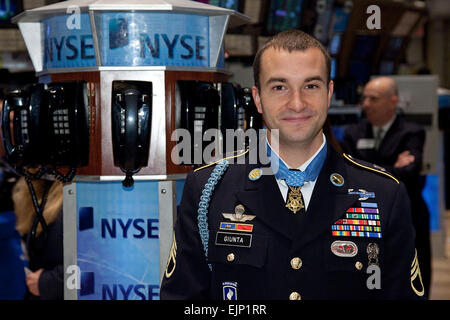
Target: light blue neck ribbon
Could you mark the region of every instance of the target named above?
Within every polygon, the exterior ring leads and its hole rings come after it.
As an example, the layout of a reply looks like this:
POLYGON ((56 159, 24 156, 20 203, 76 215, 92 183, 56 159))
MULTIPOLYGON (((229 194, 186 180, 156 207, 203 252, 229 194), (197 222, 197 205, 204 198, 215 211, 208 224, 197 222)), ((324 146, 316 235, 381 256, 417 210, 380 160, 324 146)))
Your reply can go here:
POLYGON ((289 169, 285 164, 278 156, 274 151, 272 154, 272 150, 269 144, 267 142, 267 155, 271 161, 271 166, 274 172, 277 179, 285 179, 288 186, 302 187, 305 182, 310 181, 314 181, 318 176, 321 170, 326 158, 327 152, 327 147, 326 142, 320 151, 310 163, 304 171, 302 171, 295 169, 289 169))

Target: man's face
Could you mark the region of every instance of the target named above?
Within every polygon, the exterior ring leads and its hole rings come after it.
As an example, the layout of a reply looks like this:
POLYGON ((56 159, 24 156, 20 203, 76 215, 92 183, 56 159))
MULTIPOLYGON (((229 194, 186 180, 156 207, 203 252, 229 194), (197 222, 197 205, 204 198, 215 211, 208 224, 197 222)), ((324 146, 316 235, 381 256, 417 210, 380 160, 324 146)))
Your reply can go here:
POLYGON ((280 49, 268 48, 261 57, 260 78, 260 90, 253 86, 252 92, 258 112, 262 114, 269 131, 273 129, 279 129, 279 139, 280 145, 291 146, 297 145, 309 146, 314 142, 321 141, 322 127, 326 118, 333 90, 333 81, 327 87, 327 76, 325 58, 319 48, 310 48, 303 51, 294 51, 290 52, 280 49))
POLYGON ((385 85, 380 81, 374 80, 369 82, 364 89, 363 96, 363 107, 367 118, 370 123, 375 126, 382 126, 391 120, 395 113, 395 110, 398 100, 396 96, 391 95, 385 85))

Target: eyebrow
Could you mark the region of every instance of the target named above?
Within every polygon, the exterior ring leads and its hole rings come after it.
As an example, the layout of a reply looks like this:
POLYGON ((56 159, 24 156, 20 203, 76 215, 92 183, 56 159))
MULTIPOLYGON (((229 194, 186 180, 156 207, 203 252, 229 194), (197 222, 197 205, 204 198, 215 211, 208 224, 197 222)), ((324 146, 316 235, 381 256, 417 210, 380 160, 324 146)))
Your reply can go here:
POLYGON ((318 81, 325 83, 325 80, 320 76, 312 76, 314 77, 310 77, 305 80, 305 82, 318 81))
MULTIPOLYGON (((269 78, 266 82, 267 85, 271 83, 278 82, 285 83, 288 81, 284 78, 272 77, 273 78, 269 78)), ((306 78, 304 82, 320 81, 321 82, 325 83, 325 80, 320 76, 311 76, 313 77, 306 78)))
POLYGON ((269 84, 275 82, 280 82, 285 83, 288 81, 284 78, 272 78, 274 77, 270 78, 266 81, 266 84, 269 84))

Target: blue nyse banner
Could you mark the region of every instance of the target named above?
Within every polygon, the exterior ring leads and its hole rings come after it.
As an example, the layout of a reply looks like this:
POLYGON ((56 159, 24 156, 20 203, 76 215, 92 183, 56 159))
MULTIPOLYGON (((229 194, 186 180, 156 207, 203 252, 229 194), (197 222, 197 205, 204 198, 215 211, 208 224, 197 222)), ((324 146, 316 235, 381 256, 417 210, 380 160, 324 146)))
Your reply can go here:
POLYGON ((185 66, 210 67, 209 40, 209 17, 192 14, 184 14, 157 12, 98 12, 95 18, 97 30, 101 30, 99 38, 102 65, 107 66, 185 66))
POLYGON ((81 272, 81 284, 77 299, 84 300, 152 300, 159 299, 159 276, 160 272, 158 190, 158 181, 135 181, 134 186, 131 190, 123 189, 121 181, 115 182, 77 182, 76 186, 77 204, 77 262, 81 272))
POLYGON ((43 20, 44 43, 43 46, 43 63, 44 69, 57 68, 66 68, 89 67, 96 66, 96 61, 94 45, 90 22, 88 13, 82 13, 80 17, 79 29, 70 27, 66 24, 71 15, 64 15, 54 16, 43 20))
MULTIPOLYGON (((98 38, 99 52, 102 66, 173 66, 196 67, 211 67, 211 63, 210 50, 209 17, 193 14, 186 14, 159 12, 113 12, 96 12, 94 17, 98 38)), ((43 69, 93 67, 97 66, 94 38, 92 32, 90 18, 88 13, 83 13, 79 15, 80 21, 79 25, 71 24, 72 16, 68 14, 50 17, 43 20, 43 69)), ((223 67, 223 47, 220 56, 217 67, 223 67)))

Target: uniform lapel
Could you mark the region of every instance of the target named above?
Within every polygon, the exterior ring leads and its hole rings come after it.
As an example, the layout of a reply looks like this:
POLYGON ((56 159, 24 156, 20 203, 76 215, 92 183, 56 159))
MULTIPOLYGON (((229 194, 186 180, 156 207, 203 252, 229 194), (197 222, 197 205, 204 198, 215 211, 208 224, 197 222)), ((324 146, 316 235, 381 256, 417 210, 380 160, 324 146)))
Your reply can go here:
POLYGON ((262 175, 257 181, 251 181, 248 177, 248 175, 252 169, 259 167, 255 165, 247 165, 247 173, 245 189, 236 193, 236 196, 241 204, 253 214, 263 223, 270 228, 291 239, 294 239, 297 233, 298 227, 293 217, 285 212, 285 204, 274 175, 262 175))
POLYGON ((348 183, 351 183, 351 177, 348 176, 342 156, 328 146, 327 158, 322 169, 317 181, 307 210, 303 217, 296 235, 294 246, 298 248, 306 244, 325 232, 331 232, 331 227, 333 223, 344 215, 347 209, 351 207, 357 200, 359 195, 348 195, 348 188, 354 188, 348 183), (332 184, 330 177, 334 173, 340 174, 344 179, 344 184, 340 187, 332 184))

